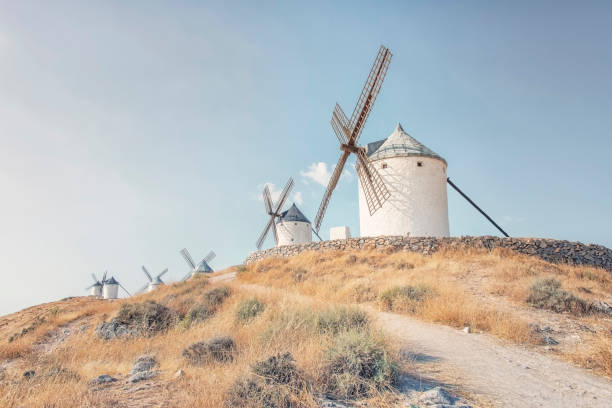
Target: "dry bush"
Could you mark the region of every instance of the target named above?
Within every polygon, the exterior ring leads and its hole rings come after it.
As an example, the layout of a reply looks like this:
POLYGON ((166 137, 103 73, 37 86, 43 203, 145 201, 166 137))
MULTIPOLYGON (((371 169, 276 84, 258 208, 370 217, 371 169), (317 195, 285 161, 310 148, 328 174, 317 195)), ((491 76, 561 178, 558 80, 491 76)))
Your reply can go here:
POLYGON ((526 300, 531 305, 537 308, 552 310, 557 313, 568 312, 575 314, 581 315, 588 312, 589 308, 586 301, 566 291, 561 288, 561 282, 554 278, 537 280, 530 288, 529 294, 526 300))
POLYGON ((367 329, 359 331, 348 331, 340 334, 326 352, 326 361, 321 379, 327 394, 344 399, 355 399, 370 396, 381 390, 390 390, 397 380, 397 370, 395 365, 390 359, 385 348, 382 338, 373 336, 367 329))
POLYGON ((378 298, 380 305, 383 310, 410 313, 415 313, 422 308, 423 303, 425 299, 434 295, 434 290, 428 286, 423 285, 415 286, 405 285, 407 286, 397 286, 387 290, 380 294, 378 298))
POLYGON ((96 333, 105 340, 109 340, 115 338, 138 336, 152 336, 160 332, 166 331, 177 323, 178 319, 178 315, 170 309, 158 303, 149 300, 142 303, 123 303, 117 314, 111 321, 101 323, 96 329, 96 333))
POLYGON ((234 340, 228 336, 223 336, 219 337, 215 337, 207 341, 194 343, 185 349, 182 354, 191 365, 202 365, 213 361, 220 362, 229 362, 233 361, 236 348, 234 340))
POLYGON ((246 324, 250 322, 265 310, 265 304, 260 301, 255 297, 243 301, 239 304, 236 310, 236 321, 243 324, 246 324))

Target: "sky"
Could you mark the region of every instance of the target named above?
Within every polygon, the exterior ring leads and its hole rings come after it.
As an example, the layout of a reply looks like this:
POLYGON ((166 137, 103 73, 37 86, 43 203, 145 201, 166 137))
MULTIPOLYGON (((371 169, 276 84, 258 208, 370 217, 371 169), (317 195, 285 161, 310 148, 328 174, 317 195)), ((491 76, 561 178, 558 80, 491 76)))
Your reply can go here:
MULTIPOLYGON (((295 202, 312 221, 340 152, 329 122, 335 102, 351 113, 381 43, 394 53, 386 79, 360 140, 363 144, 387 137, 399 122, 409 134, 448 160, 448 176, 513 236, 563 239, 612 246, 612 80, 612 5, 608 2, 517 1, 279 2, 115 1, 93 2, 0 0, 0 274, 0 315, 69 296, 85 295, 93 273, 99 276, 106 270, 132 292, 147 283, 141 265, 156 273, 168 267, 167 281, 178 280, 189 271, 178 251, 185 246, 198 261, 212 249, 218 254, 210 265, 217 269, 241 263, 254 248, 256 239, 267 222, 260 191, 267 182, 276 193, 291 176, 297 181, 288 204, 295 202)), ((359 232, 356 175, 350 161, 328 208, 320 233, 325 240, 331 226, 348 225, 355 236, 359 232)), ((497 231, 452 189, 448 190, 451 235, 498 235, 497 231)))

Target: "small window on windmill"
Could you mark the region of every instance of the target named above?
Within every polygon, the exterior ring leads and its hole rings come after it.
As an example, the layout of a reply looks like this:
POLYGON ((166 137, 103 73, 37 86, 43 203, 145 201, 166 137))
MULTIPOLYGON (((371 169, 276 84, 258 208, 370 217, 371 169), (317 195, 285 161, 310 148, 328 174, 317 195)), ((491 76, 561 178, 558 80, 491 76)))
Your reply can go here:
POLYGON ((387 163, 382 163, 382 164, 381 168, 384 169, 388 168, 387 167, 387 163))
POLYGON ((417 164, 418 167, 422 167, 423 166, 423 162, 422 161, 418 161, 417 164))
POLYGON ((294 225, 297 226, 298 225, 297 222, 294 222, 294 225))

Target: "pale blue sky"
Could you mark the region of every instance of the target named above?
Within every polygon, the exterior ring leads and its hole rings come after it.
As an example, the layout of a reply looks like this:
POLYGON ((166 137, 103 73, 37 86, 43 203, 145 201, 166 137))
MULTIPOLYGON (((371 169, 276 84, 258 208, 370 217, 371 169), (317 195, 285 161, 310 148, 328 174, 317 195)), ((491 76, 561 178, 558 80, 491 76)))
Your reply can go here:
MULTIPOLYGON (((178 251, 186 246, 198 260, 212 248, 219 254, 211 266, 220 268, 241 262, 247 256, 266 221, 263 204, 256 199, 264 182, 282 185, 293 175, 303 212, 313 220, 325 187, 304 175, 314 163, 324 162, 329 172, 340 154, 329 120, 335 101, 351 112, 380 43, 389 47, 394 54, 384 86, 360 141, 364 143, 385 138, 400 121, 406 131, 449 161, 448 175, 512 235, 558 238, 612 246, 611 132, 612 126, 612 8, 607 2, 449 1, 297 3, 250 2, 223 4, 139 1, 63 2, 0 0, 0 263, 4 281, 0 288, 0 314, 67 296, 85 294, 90 272, 100 274, 106 269, 132 291, 145 284, 140 264, 156 272, 168 267, 170 280, 181 278, 188 270, 178 251)), ((358 233, 357 186, 354 171, 343 179, 334 195, 321 230, 326 238, 330 226, 348 225, 358 233)), ((453 191, 448 190, 451 235, 496 234, 496 230, 453 191)))

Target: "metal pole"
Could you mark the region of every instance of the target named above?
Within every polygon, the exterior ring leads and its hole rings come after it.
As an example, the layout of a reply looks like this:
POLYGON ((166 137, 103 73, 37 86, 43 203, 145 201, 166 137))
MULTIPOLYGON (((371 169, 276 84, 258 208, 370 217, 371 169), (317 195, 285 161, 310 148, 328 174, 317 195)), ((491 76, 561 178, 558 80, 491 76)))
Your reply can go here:
POLYGON ((312 228, 311 228, 312 230, 319 239, 320 241, 324 241, 322 239, 317 232, 318 231, 316 231, 312 228))
POLYGON ((505 237, 509 237, 509 235, 496 223, 477 205, 464 193, 449 179, 451 178, 447 178, 447 182, 473 206, 497 228, 505 237))

